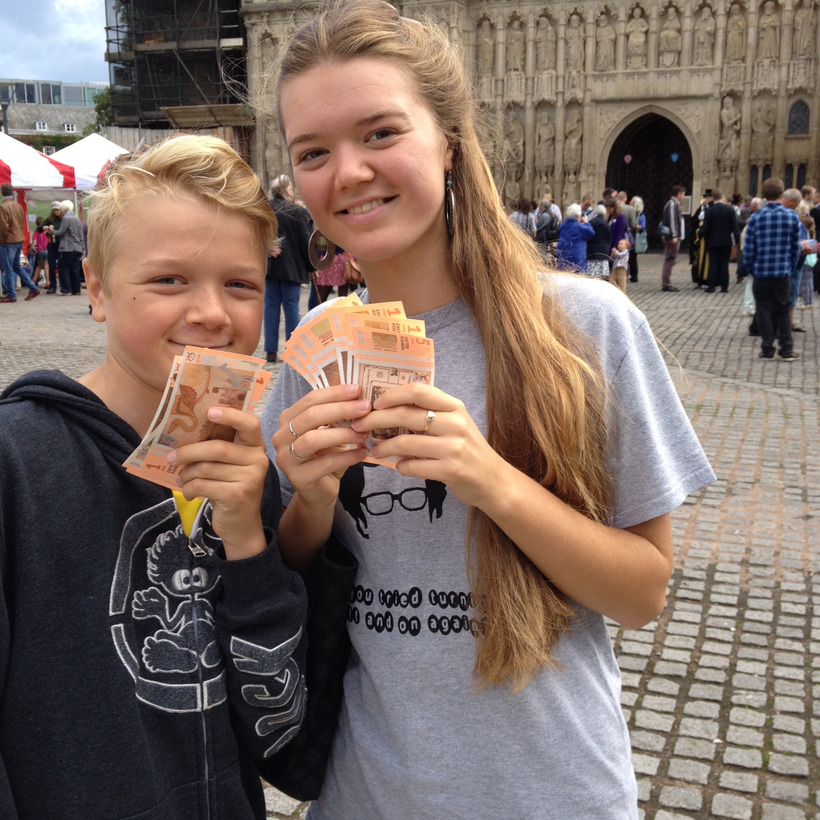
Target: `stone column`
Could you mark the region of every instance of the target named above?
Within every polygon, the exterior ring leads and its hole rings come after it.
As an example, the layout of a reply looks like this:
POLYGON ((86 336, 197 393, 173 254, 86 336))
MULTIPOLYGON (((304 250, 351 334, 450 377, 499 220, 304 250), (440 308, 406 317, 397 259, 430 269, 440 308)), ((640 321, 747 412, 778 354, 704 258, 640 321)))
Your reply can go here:
POLYGON ((625 32, 626 24, 626 12, 624 8, 618 9, 618 16, 615 22, 616 34, 616 70, 620 72, 624 71, 626 67, 626 36, 625 32))
POLYGON ((787 88, 788 68, 791 58, 793 26, 793 0, 786 0, 781 16, 780 65, 777 93, 777 110, 774 152, 772 168, 772 173, 776 176, 784 177, 785 167, 785 138, 788 128, 789 101, 787 88))
POLYGON ((658 6, 653 4, 649 7, 647 23, 649 24, 647 44, 647 70, 655 70, 658 66, 658 45, 659 35, 658 6))
POLYGON ((534 91, 536 68, 535 48, 536 30, 536 21, 534 15, 530 14, 526 24, 525 47, 525 78, 524 121, 525 147, 524 159, 525 171, 525 185, 528 197, 534 198, 535 192, 535 122, 534 91))
POLYGON ((693 64, 692 44, 693 11, 689 5, 683 10, 682 29, 681 33, 682 41, 680 64, 681 68, 689 67, 693 64))

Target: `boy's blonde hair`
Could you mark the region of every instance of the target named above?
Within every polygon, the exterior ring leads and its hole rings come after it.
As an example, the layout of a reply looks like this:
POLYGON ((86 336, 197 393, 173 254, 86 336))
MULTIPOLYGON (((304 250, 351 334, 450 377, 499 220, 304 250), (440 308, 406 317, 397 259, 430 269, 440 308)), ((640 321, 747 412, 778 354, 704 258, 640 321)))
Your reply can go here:
POLYGON ((178 199, 201 199, 213 207, 227 211, 245 219, 250 223, 261 254, 266 252, 277 237, 276 219, 258 179, 248 164, 223 140, 207 136, 189 134, 175 136, 144 146, 131 153, 116 158, 107 169, 104 177, 92 192, 88 216, 88 265, 104 285, 108 268, 118 252, 123 235, 120 223, 129 205, 136 200, 154 197, 168 197, 178 199))
MULTIPOLYGON (((546 267, 533 242, 503 212, 476 126, 476 107, 460 55, 435 24, 427 25, 400 16, 394 7, 380 0, 332 0, 316 18, 296 33, 282 53, 275 82, 277 87, 319 65, 365 57, 383 59, 405 70, 429 108, 447 142, 454 147, 452 181, 456 205, 449 256, 458 292, 473 314, 486 350, 486 402, 489 443, 504 459, 578 510, 597 521, 608 521, 612 484, 605 466, 607 431, 604 388, 593 350, 537 275, 546 267)), ((467 568, 482 627, 477 630, 475 674, 481 684, 511 684, 515 689, 524 685, 545 665, 554 665, 553 650, 561 635, 570 629, 574 608, 488 516, 474 508, 467 538, 467 568)), ((441 178, 441 198, 445 198, 445 178, 441 178)))

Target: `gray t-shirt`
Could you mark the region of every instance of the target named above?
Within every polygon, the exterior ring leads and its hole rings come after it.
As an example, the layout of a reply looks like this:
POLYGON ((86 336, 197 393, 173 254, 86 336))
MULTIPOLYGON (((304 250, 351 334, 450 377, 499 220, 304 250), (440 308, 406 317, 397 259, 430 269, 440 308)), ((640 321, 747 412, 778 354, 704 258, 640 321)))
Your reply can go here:
MULTIPOLYGON (((360 561, 358 584, 350 610, 351 660, 345 679, 345 700, 323 794, 310 808, 311 820, 374 820, 503 817, 573 820, 637 818, 637 792, 627 730, 620 706, 620 676, 603 617, 578 605, 572 631, 563 636, 554 652, 561 669, 543 671, 522 691, 514 695, 504 688, 475 689, 471 598, 465 570, 465 529, 469 510, 439 483, 406 478, 384 466, 356 465, 343 478, 335 523, 360 561)), ((621 292, 606 282, 558 275, 553 282, 570 316, 592 337, 612 392, 609 415, 615 417, 608 460, 615 477, 613 525, 624 528, 669 512, 714 476, 677 396, 645 318, 621 292)), ((480 430, 485 431, 485 352, 472 316, 460 300, 423 316, 435 344, 435 386, 461 399, 480 430)), ((275 430, 279 414, 310 389, 306 382, 286 365, 261 416, 267 441, 275 430)), ((283 503, 288 504, 293 490, 282 473, 283 503)))

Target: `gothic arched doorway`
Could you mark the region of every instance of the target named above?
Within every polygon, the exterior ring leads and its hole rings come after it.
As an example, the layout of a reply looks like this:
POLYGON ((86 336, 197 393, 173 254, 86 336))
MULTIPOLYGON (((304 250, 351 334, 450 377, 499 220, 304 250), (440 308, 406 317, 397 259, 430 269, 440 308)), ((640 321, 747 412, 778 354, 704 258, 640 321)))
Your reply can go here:
POLYGON ((606 186, 626 191, 629 197, 639 194, 644 200, 650 246, 661 246, 654 229, 660 220, 663 208, 673 185, 680 184, 686 188, 687 194, 691 194, 693 177, 691 149, 682 131, 671 121, 657 114, 651 113, 643 116, 626 126, 613 145, 607 163, 606 186))

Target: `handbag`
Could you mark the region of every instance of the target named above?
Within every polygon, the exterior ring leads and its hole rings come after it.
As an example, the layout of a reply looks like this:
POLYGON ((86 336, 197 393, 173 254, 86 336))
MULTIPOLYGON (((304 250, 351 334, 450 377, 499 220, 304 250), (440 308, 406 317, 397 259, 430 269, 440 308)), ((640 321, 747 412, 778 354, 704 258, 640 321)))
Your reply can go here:
POLYGON ((307 698, 304 717, 299 733, 283 748, 258 767, 261 776, 274 787, 298 801, 315 800, 320 794, 333 742, 343 695, 343 682, 351 647, 347 627, 349 607, 358 568, 358 561, 340 541, 332 536, 320 552, 306 582, 308 594, 306 678, 307 698))
POLYGON ((344 277, 345 283, 357 285, 363 283, 363 278, 361 269, 356 261, 352 257, 348 257, 345 261, 344 272, 344 277))
POLYGON ((639 254, 645 253, 648 248, 648 239, 646 235, 646 231, 639 231, 635 236, 635 252, 639 254))
POLYGON ((672 235, 672 229, 662 222, 659 223, 657 231, 659 236, 662 238, 670 238, 672 235))

